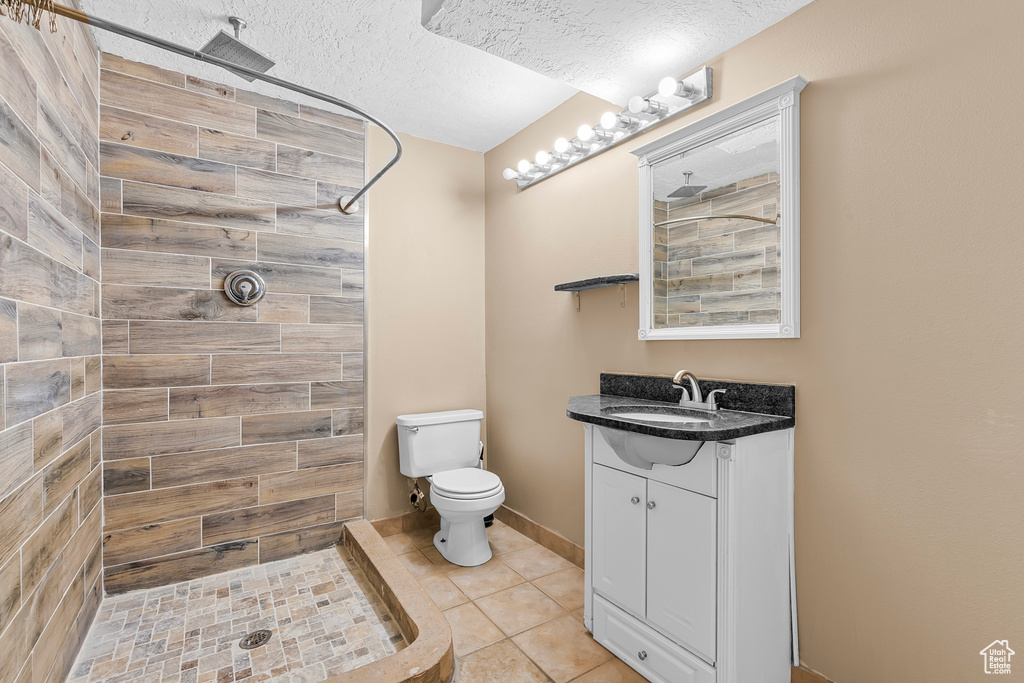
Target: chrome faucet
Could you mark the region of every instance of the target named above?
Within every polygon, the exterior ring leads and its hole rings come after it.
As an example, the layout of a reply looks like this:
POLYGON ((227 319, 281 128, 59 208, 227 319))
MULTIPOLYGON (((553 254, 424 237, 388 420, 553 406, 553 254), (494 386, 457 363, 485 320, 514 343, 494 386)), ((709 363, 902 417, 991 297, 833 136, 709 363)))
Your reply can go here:
POLYGON ((708 396, 708 400, 705 402, 696 378, 691 372, 682 369, 673 377, 673 386, 683 392, 679 402, 680 407, 708 410, 719 410, 715 394, 725 394, 726 390, 718 389, 711 392, 708 396), (689 389, 681 383, 685 378, 689 383, 689 389))
POLYGON ((681 405, 683 401, 692 402, 702 402, 703 397, 695 376, 690 372, 685 370, 681 370, 673 377, 673 386, 682 390, 681 405), (681 384, 683 379, 689 379, 690 391, 688 392, 686 388, 681 384))

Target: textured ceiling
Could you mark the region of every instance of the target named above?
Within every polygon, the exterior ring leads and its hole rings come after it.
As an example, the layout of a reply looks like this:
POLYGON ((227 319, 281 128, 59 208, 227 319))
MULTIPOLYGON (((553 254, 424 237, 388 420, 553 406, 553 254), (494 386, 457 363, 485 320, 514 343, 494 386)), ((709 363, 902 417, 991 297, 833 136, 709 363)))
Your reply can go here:
MULTIPOLYGON (((430 31, 480 49, 604 99, 624 106, 631 95, 653 93, 659 80, 667 75, 678 76, 698 68, 706 61, 809 4, 812 0, 608 0, 444 0, 443 5, 426 24, 430 31)), ((424 6, 439 4, 434 0, 425 0, 424 6)))
MULTIPOLYGON (((249 21, 241 39, 278 63, 267 73, 339 97, 367 110, 399 131, 477 151, 488 151, 574 94, 576 89, 471 47, 431 34, 421 26, 421 0, 291 0, 287 2, 268 0, 142 0, 126 4, 123 0, 83 0, 83 9, 105 19, 191 47, 200 48, 219 30, 231 31, 226 18, 234 14, 249 21)), ((97 29, 96 35, 102 49, 125 57, 279 97, 296 98, 292 93, 261 83, 249 84, 228 72, 97 29)))
MULTIPOLYGON (((220 30, 231 31, 226 17, 236 14, 250 23, 241 40, 278 62, 268 73, 333 95, 363 108, 402 132, 478 151, 489 150, 546 113, 580 89, 621 104, 631 95, 652 90, 661 76, 682 74, 812 1, 806 0, 640 0, 614 2, 587 0, 393 0, 140 0, 82 0, 86 12, 197 49, 220 30), (440 35, 424 30, 423 21, 440 35)), ((282 97, 296 96, 260 82, 249 84, 228 72, 99 30, 96 36, 104 50, 129 58, 282 97)))

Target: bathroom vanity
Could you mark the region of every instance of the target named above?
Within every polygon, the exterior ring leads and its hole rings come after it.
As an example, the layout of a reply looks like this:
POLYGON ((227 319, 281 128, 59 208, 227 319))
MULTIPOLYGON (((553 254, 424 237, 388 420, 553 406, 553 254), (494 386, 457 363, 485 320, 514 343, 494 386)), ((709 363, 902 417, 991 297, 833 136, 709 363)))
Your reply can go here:
POLYGON ((586 543, 584 623, 596 640, 651 681, 673 683, 783 683, 790 680, 790 667, 797 659, 792 563, 793 387, 702 381, 704 390, 725 389, 719 411, 683 410, 675 405, 680 393, 668 378, 602 374, 600 395, 572 397, 566 415, 585 424, 586 480, 586 543))

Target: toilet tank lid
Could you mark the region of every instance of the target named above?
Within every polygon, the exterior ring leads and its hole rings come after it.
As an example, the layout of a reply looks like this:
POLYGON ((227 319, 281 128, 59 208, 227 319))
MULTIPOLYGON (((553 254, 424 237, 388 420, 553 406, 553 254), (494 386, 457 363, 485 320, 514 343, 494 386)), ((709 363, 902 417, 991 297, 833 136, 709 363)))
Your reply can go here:
POLYGON ((469 409, 457 410, 438 412, 401 415, 396 417, 396 424, 400 426, 421 426, 450 423, 475 420, 482 420, 483 416, 483 412, 479 410, 469 409))

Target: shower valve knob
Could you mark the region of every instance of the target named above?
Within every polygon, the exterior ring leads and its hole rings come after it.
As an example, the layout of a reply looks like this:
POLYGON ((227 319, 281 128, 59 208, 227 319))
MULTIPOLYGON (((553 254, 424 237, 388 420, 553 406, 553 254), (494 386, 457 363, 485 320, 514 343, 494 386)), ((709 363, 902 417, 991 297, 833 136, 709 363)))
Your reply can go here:
POLYGON ((265 281, 258 273, 248 270, 239 270, 228 275, 225 279, 224 290, 226 295, 233 303, 243 306, 251 306, 262 298, 266 288, 265 281))

